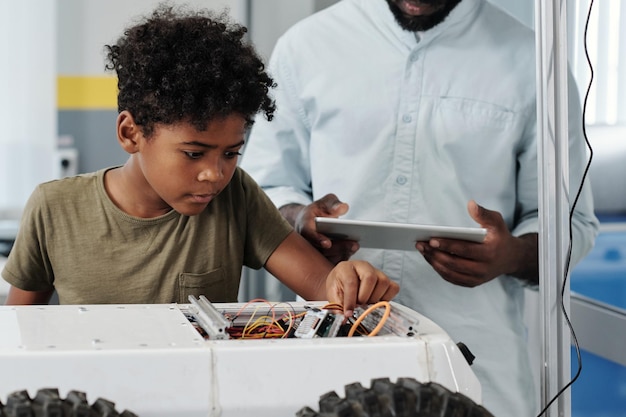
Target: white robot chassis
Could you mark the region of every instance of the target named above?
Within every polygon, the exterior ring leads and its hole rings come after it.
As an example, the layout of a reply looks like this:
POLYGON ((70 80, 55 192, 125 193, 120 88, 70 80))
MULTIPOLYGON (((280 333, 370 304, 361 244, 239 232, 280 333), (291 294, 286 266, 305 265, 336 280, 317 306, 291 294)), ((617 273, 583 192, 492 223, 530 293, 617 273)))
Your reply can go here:
POLYGON ((491 416, 481 405, 481 387, 470 367, 471 353, 461 344, 456 344, 435 322, 397 303, 359 308, 349 321, 323 302, 272 303, 261 301, 246 303, 211 303, 204 298, 190 297, 190 304, 144 305, 1 306, 0 312, 0 417, 41 417, 86 416, 194 417, 361 416, 491 416), (448 407, 446 413, 420 411, 448 407), (263 326, 264 322, 275 326, 276 333, 263 326), (86 397, 99 399, 90 407, 86 397), (129 410, 118 414, 115 408, 129 410))

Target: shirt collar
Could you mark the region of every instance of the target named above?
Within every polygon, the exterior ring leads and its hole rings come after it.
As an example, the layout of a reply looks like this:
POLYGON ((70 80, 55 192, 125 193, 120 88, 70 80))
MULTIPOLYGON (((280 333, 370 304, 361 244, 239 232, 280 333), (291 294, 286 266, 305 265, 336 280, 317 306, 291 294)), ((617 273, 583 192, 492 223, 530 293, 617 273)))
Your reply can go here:
POLYGON ((418 45, 422 46, 427 44, 444 33, 461 31, 472 22, 472 17, 479 9, 485 0, 462 0, 450 13, 444 21, 430 30, 416 33, 404 30, 398 25, 385 0, 361 0, 362 6, 371 17, 392 34, 410 49, 414 48, 418 45))

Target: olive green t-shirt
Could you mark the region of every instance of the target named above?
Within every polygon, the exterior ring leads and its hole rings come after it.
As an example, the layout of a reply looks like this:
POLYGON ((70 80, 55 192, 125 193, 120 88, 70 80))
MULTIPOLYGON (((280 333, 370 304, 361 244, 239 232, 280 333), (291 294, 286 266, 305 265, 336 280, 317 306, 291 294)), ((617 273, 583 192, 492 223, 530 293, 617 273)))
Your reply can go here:
POLYGON ((237 300, 242 264, 258 270, 292 229, 260 188, 245 172, 238 168, 228 186, 197 216, 184 216, 173 210, 163 216, 147 219, 129 216, 112 203, 104 188, 104 170, 45 183, 38 186, 26 205, 16 240, 3 271, 3 278, 15 287, 30 291, 56 290, 61 304, 187 303, 189 295, 203 295, 213 302, 232 302, 237 300))

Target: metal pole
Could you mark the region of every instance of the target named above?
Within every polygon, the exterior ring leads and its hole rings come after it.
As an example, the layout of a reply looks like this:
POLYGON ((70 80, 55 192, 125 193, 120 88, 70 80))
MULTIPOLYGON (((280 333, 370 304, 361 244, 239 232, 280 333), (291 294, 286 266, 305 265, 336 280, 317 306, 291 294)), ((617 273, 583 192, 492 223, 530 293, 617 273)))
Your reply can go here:
MULTIPOLYGON (((563 310, 569 311, 569 285, 565 269, 569 238, 569 194, 567 76, 567 39, 566 0, 535 0, 535 18, 537 66, 537 104, 539 203, 539 216, 540 236, 539 243, 541 336, 542 340, 541 403, 542 410, 570 380, 570 336, 563 310)), ((571 413, 571 394, 567 389, 553 402, 544 415, 569 417, 571 413)))

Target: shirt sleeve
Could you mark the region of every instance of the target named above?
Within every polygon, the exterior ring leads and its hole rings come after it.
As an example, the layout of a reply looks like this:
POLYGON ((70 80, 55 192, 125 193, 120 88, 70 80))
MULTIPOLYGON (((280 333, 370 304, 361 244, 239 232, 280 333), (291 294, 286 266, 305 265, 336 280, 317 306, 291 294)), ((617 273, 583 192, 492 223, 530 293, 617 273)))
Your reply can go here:
MULTIPOLYGON (((599 230, 599 222, 594 213, 593 198, 589 177, 585 175, 589 154, 586 150, 582 125, 581 105, 576 85, 571 73, 568 71, 569 85, 568 97, 569 183, 569 197, 570 207, 568 211, 571 218, 571 257, 570 268, 575 266, 579 262, 589 253, 593 246, 599 230)), ((530 187, 529 184, 538 183, 538 179, 532 180, 534 169, 539 161, 535 158, 529 157, 532 153, 530 149, 519 158, 520 167, 526 165, 526 169, 520 168, 521 175, 518 179, 520 215, 519 220, 512 232, 516 237, 529 233, 537 233, 539 229, 539 208, 525 202, 536 200, 539 192, 538 187, 530 187)), ((529 137, 537 136, 536 117, 532 117, 532 122, 528 131, 529 137)))
POLYGON ((290 224, 286 221, 264 192, 245 172, 241 171, 242 175, 241 181, 246 195, 247 218, 246 235, 246 245, 244 255, 244 264, 254 269, 258 269, 264 266, 270 256, 293 229, 290 224))
POLYGON ((571 263, 572 267, 585 257, 589 253, 593 246, 599 231, 599 222, 594 213, 593 196, 587 169, 590 156, 586 146, 584 134, 582 127, 584 122, 582 116, 579 95, 572 73, 568 71, 569 129, 569 176, 570 186, 569 190, 570 204, 576 204, 573 211, 571 228, 572 236, 572 248, 571 263))
POLYGON ((45 291, 54 289, 54 277, 47 253, 45 220, 47 216, 43 189, 40 185, 34 191, 27 202, 23 212, 17 236, 2 273, 3 278, 10 284, 25 291, 45 291))
POLYGON ((538 191, 538 170, 537 145, 536 106, 534 104, 526 109, 527 117, 527 123, 523 133, 522 148, 517 157, 517 195, 515 221, 512 234, 518 237, 530 233, 538 233, 539 228, 538 191))
POLYGON ((295 86, 297 75, 289 64, 289 59, 282 59, 289 56, 289 49, 285 40, 280 38, 270 60, 268 69, 277 84, 274 93, 277 109, 271 122, 258 115, 252 130, 240 164, 262 188, 277 207, 292 203, 307 205, 312 202, 312 193, 309 154, 310 131, 304 107, 295 93, 295 86))

